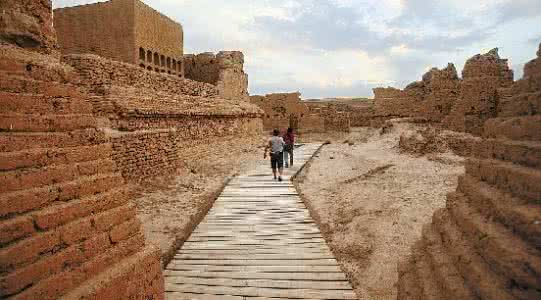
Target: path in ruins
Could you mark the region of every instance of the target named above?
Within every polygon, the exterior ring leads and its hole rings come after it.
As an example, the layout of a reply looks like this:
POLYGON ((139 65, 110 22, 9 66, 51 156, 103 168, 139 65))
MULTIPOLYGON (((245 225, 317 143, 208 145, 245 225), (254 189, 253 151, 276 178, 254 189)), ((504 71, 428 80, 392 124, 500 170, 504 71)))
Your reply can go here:
POLYGON ((319 230, 290 180, 315 153, 321 145, 317 144, 307 144, 295 149, 295 166, 287 170, 283 182, 274 181, 267 165, 261 165, 255 170, 234 178, 225 188, 208 214, 177 253, 165 271, 166 299, 357 299, 351 287, 325 242, 319 230))

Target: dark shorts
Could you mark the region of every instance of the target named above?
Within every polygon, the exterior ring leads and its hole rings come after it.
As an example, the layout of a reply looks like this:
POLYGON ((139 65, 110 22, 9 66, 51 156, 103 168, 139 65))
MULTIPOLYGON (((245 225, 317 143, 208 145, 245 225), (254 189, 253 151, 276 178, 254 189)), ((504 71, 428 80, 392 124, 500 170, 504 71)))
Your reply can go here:
POLYGON ((271 168, 274 169, 283 168, 283 163, 284 165, 283 158, 283 152, 277 152, 279 153, 275 153, 271 154, 271 168))

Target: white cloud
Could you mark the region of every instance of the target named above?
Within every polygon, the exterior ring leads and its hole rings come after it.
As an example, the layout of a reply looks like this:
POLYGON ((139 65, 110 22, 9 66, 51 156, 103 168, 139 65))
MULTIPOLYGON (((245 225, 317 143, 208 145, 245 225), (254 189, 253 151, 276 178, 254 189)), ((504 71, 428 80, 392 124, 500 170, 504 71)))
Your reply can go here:
MULTIPOLYGON (((443 67, 449 62, 454 62, 459 71, 465 60, 483 49, 502 47, 501 56, 512 58, 514 66, 520 66, 534 56, 538 44, 530 41, 540 34, 534 30, 541 27, 540 0, 350 0, 239 0, 144 0, 147 4, 182 23, 185 33, 185 53, 227 50, 242 50, 246 55, 246 69, 250 76, 250 89, 252 93, 263 93, 275 91, 300 90, 308 97, 329 96, 368 96, 375 85, 386 85, 393 83, 403 86, 409 82, 419 79, 427 66, 443 67), (501 7, 509 9, 509 15, 502 15, 501 7)), ((52 0, 55 7, 98 2, 97 0, 52 0)))

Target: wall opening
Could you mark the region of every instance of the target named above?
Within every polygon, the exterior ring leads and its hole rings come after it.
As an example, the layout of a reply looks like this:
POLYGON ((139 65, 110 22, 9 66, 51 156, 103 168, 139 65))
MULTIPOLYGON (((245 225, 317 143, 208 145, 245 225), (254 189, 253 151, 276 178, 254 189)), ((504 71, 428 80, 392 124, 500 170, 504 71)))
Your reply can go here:
POLYGON ((160 62, 159 61, 159 55, 158 53, 154 53, 154 64, 159 66, 160 62))
POLYGON ((161 62, 161 66, 164 67, 166 65, 165 56, 163 55, 162 54, 160 58, 161 62))
POLYGON ((147 62, 151 63, 152 61, 152 53, 149 49, 147 52, 147 62))
POLYGON ((139 48, 139 56, 140 60, 143 60, 144 61, 146 57, 145 53, 146 53, 144 49, 143 48, 139 48))
POLYGON ((167 67, 167 68, 171 68, 171 58, 169 57, 167 57, 167 63, 166 61, 167 67))

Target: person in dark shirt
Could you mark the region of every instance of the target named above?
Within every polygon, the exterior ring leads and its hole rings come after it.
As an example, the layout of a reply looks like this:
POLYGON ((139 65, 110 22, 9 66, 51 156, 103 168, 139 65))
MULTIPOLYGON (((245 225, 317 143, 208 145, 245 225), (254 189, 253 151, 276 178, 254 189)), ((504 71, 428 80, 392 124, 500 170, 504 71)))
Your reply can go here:
POLYGON ((295 140, 295 136, 292 128, 288 128, 286 133, 283 137, 285 143, 284 150, 284 155, 285 167, 289 169, 289 166, 293 166, 293 155, 295 140))

